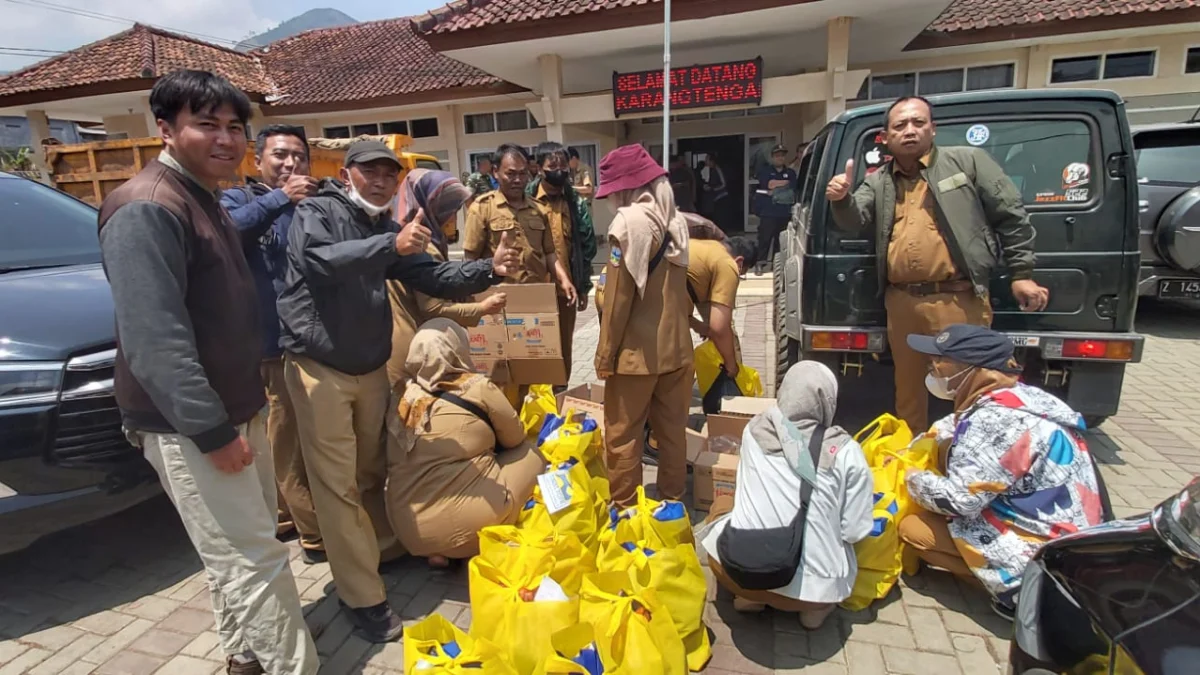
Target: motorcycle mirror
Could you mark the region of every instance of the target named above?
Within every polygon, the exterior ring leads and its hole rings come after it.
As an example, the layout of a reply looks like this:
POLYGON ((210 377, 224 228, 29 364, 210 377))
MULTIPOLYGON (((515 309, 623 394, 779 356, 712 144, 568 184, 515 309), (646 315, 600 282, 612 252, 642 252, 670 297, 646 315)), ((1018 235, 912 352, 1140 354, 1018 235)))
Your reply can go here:
POLYGON ((1178 555, 1200 563, 1200 477, 1196 477, 1177 494, 1155 507, 1151 513, 1150 520, 1159 538, 1178 555))

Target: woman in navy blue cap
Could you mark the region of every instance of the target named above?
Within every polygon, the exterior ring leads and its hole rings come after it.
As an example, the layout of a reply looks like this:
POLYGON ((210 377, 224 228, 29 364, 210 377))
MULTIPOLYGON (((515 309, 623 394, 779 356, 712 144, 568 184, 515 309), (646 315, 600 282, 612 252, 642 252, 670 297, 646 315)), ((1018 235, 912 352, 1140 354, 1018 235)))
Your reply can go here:
POLYGON ((1107 510, 1107 498, 1082 434, 1085 428, 1082 416, 1053 395, 1018 381, 1021 369, 1013 357, 1014 346, 1005 335, 977 325, 954 324, 935 336, 909 335, 910 348, 934 358, 925 385, 934 396, 955 402, 955 413, 933 424, 941 447, 939 472, 913 471, 905 478, 910 495, 927 513, 909 516, 900 525, 900 537, 915 548, 924 562, 967 578, 978 579, 992 595, 996 612, 1011 619, 1024 567, 1044 542, 1101 522, 1107 510))

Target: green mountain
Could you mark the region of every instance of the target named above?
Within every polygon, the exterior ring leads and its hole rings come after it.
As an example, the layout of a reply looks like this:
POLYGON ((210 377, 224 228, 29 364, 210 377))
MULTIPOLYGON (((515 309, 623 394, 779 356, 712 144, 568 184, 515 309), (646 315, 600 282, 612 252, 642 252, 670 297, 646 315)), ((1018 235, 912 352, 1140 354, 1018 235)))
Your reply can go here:
POLYGON ((285 21, 274 28, 260 34, 255 35, 238 44, 236 48, 241 51, 248 51, 297 34, 309 30, 347 25, 357 23, 355 19, 340 11, 332 8, 315 8, 285 21))

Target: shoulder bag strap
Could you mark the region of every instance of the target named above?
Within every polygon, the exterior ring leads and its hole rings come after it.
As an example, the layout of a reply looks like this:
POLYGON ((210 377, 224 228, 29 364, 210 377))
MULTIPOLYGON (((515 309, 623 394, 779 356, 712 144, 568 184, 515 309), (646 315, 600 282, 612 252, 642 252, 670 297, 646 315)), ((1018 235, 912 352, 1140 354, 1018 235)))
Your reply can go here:
MULTIPOLYGON (((815 471, 819 471, 821 453, 823 440, 826 427, 818 425, 814 430, 808 446, 813 465, 815 471)), ((811 499, 813 484, 802 478, 801 481, 801 491, 800 496, 801 510, 805 512, 811 499)))
POLYGON ((445 391, 438 391, 436 392, 428 392, 433 398, 446 401, 455 405, 467 411, 486 423, 491 430, 495 433, 495 429, 493 424, 486 412, 479 406, 453 393, 445 391))
POLYGON ((669 232, 665 234, 663 241, 655 254, 649 262, 647 276, 653 273, 664 257, 669 243, 672 241, 669 232))

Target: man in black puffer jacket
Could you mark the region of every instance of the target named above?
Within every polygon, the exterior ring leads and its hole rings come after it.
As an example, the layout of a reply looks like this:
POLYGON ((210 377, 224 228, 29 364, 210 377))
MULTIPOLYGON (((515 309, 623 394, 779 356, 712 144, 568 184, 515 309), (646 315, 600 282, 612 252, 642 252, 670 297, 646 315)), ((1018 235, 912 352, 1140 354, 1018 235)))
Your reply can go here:
POLYGON ((282 327, 281 344, 286 351, 285 378, 297 412, 302 450, 326 551, 342 605, 363 638, 376 643, 397 639, 403 624, 388 605, 378 570, 382 551, 396 542, 386 517, 383 495, 386 472, 382 433, 390 388, 385 366, 390 355, 392 318, 385 282, 391 278, 433 297, 456 298, 485 290, 516 270, 517 252, 504 240, 492 260, 438 263, 424 253, 432 235, 419 214, 401 227, 389 215, 399 185, 400 161, 382 142, 363 140, 348 147, 341 176, 346 186, 325 180, 316 195, 299 203, 288 236, 288 265, 278 306, 282 327))

